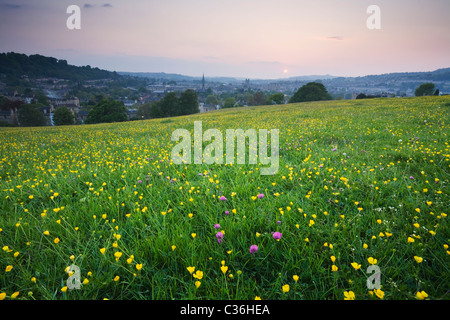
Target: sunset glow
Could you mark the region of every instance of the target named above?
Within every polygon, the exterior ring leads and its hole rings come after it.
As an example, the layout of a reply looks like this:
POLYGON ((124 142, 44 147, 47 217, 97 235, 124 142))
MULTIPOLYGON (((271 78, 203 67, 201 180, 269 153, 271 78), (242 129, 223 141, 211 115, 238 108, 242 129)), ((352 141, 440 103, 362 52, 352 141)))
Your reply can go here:
POLYGON ((366 23, 370 15, 365 11, 372 3, 368 1, 334 1, 272 0, 220 1, 194 0, 149 1, 89 0, 89 3, 70 0, 52 1, 0 0, 0 51, 5 52, 13 51, 27 54, 40 54, 65 59, 77 65, 91 65, 110 70, 179 73, 190 75, 228 76, 262 78, 316 74, 330 74, 338 76, 355 76, 406 71, 427 71, 450 66, 450 21, 447 16, 450 11, 450 2, 446 0, 394 1, 376 0, 381 12, 381 30, 369 30, 366 23), (67 15, 66 10, 69 5, 78 5, 81 10, 81 30, 69 30, 66 26, 67 15))

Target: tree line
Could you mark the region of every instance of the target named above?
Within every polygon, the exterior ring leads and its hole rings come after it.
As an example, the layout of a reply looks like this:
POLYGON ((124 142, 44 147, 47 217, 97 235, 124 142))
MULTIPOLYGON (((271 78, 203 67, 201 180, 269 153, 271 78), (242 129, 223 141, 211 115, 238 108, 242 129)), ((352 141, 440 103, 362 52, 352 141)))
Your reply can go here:
MULTIPOLYGON (((197 93, 192 88, 180 93, 174 92, 168 93, 159 101, 151 103, 145 103, 138 108, 136 121, 142 119, 161 118, 179 116, 200 113, 197 93)), ((13 101, 9 100, 4 97, 0 97, 0 109, 9 111, 13 120, 13 125, 30 126, 45 126, 47 121, 40 109, 44 105, 34 100, 32 104, 26 104, 22 101, 13 101)), ((127 110, 122 102, 113 100, 103 97, 96 105, 90 106, 87 117, 85 121, 86 124, 120 122, 128 120, 127 110)), ((328 93, 326 88, 322 83, 314 82, 310 82, 299 88, 289 99, 287 103, 294 103, 314 101, 332 100, 332 96, 328 93)), ((60 107, 55 110, 53 114, 53 125, 70 125, 75 123, 75 116, 72 111, 65 107, 60 107)), ((262 92, 258 92, 252 95, 255 103, 266 104, 281 104, 285 102, 283 94, 279 93, 273 94, 267 97, 262 92)), ((439 95, 439 89, 435 89, 434 83, 424 83, 417 88, 415 92, 415 96, 434 95, 439 95)), ((230 108, 240 106, 234 97, 227 97, 222 108, 230 108)), ((364 99, 373 97, 360 94, 356 99, 364 99)), ((210 102, 214 102, 208 95, 210 102)))
POLYGON ((138 107, 137 118, 139 119, 143 119, 160 118, 178 116, 192 114, 200 112, 199 108, 198 97, 197 93, 193 89, 188 89, 180 94, 173 92, 168 93, 159 101, 150 103, 146 103, 138 107))
POLYGON ((53 77, 63 79, 78 81, 83 80, 106 79, 111 79, 120 77, 117 73, 99 69, 95 67, 85 66, 80 67, 71 65, 70 66, 66 60, 48 57, 37 54, 26 56, 28 55, 12 52, 0 53, 0 73, 4 74, 8 77, 13 77, 18 78, 24 75, 32 77, 53 77))

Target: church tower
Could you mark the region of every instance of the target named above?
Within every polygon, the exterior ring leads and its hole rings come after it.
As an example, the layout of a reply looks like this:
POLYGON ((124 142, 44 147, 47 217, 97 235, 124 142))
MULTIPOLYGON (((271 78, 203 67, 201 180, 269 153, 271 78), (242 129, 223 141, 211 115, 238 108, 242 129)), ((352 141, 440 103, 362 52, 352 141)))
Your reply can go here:
POLYGON ((205 78, 203 73, 202 82, 202 90, 204 93, 205 89, 205 78))

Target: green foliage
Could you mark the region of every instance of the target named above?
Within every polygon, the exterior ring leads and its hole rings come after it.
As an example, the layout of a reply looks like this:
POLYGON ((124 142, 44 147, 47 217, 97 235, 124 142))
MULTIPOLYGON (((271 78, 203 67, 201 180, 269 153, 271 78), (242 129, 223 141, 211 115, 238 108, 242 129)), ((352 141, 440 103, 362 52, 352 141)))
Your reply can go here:
POLYGON ((33 128, 1 128, 0 133, 2 142, 0 204, 0 290, 8 301, 14 292, 21 292, 16 300, 205 300, 252 300, 257 296, 263 300, 342 300, 350 290, 358 300, 380 300, 379 296, 367 287, 367 279, 374 274, 366 270, 375 260, 381 271, 381 288, 384 300, 416 300, 416 293, 425 291, 431 300, 448 300, 450 244, 448 150, 450 96, 415 98, 348 100, 228 109, 182 117, 100 125, 33 128), (203 121, 204 130, 215 128, 224 133, 226 129, 280 129, 279 172, 271 176, 260 175, 261 164, 225 164, 174 164, 170 159, 173 146, 171 135, 175 129, 182 128, 192 132, 194 121, 203 121), (73 264, 80 268, 81 290, 67 288, 68 267, 73 264), (224 231, 223 243, 217 243, 217 231, 224 231), (272 235, 276 231, 283 235, 277 242, 272 235), (197 271, 204 272, 202 279, 193 278, 197 271), (252 254, 249 250, 252 245, 258 245, 258 251, 252 254), (290 285, 290 292, 283 292, 282 286, 290 285), (224 195, 228 201, 218 200, 224 195))
POLYGON ((88 115, 85 122, 87 124, 102 123, 121 122, 127 120, 127 116, 126 109, 122 102, 103 99, 89 111, 88 115))
POLYGON ((149 119, 153 116, 151 116, 152 108, 152 103, 146 103, 139 106, 137 112, 137 118, 140 119, 149 119))
POLYGON ((168 93, 158 102, 151 105, 150 110, 150 114, 152 118, 170 117, 198 113, 199 111, 198 97, 197 93, 193 90, 189 89, 181 93, 179 98, 176 92, 172 92, 168 93))
POLYGON ((264 92, 258 91, 253 94, 249 102, 249 105, 253 106, 264 105, 267 103, 267 98, 264 92))
POLYGON ((331 95, 327 91, 324 85, 320 83, 316 82, 311 82, 299 88, 295 94, 289 99, 289 103, 304 102, 311 101, 332 100, 331 95))
POLYGON ((435 85, 432 83, 425 83, 416 88, 415 92, 415 96, 432 96, 435 91, 435 85))
POLYGON ((219 104, 219 100, 217 96, 211 94, 206 97, 205 103, 208 105, 214 105, 214 106, 219 104))
POLYGON ((367 95, 363 93, 361 93, 357 95, 356 98, 357 99, 368 99, 375 98, 375 96, 373 95, 367 95))
POLYGON ((34 104, 23 104, 20 108, 18 112, 18 116, 17 116, 20 126, 28 127, 31 126, 45 126, 47 121, 46 120, 44 115, 40 109, 39 110, 40 105, 34 104))
POLYGON ((179 104, 180 112, 181 115, 185 115, 198 113, 200 112, 199 108, 198 97, 197 93, 193 90, 189 89, 181 93, 179 100, 179 104))
POLYGON ((284 94, 282 93, 276 93, 269 95, 269 97, 267 99, 267 103, 268 105, 275 104, 283 104, 284 102, 284 94))
POLYGON ((233 97, 229 97, 225 99, 224 103, 223 108, 230 108, 235 107, 236 103, 236 99, 233 97))
POLYGON ((180 109, 180 103, 176 92, 170 92, 165 95, 164 98, 159 101, 157 105, 157 110, 156 117, 164 117, 177 116, 181 114, 180 109))
POLYGON ((61 125, 70 125, 74 124, 74 116, 71 110, 70 111, 67 107, 63 106, 56 109, 53 114, 53 121, 54 125, 58 126, 61 125))
POLYGON ((15 125, 9 122, 4 120, 0 120, 0 127, 14 127, 15 125))

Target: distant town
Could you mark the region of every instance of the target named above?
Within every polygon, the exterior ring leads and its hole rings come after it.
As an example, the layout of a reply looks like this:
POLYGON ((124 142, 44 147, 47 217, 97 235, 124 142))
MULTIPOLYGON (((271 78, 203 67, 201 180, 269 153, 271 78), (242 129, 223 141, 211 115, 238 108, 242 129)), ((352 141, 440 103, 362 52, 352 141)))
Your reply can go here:
MULTIPOLYGON (((287 103, 289 99, 301 86, 312 81, 323 83, 333 99, 356 99, 360 95, 375 97, 405 97, 414 96, 415 90, 420 84, 432 82, 437 89, 436 93, 442 95, 450 93, 450 68, 442 69, 430 72, 396 73, 358 77, 308 76, 269 80, 259 79, 245 79, 209 77, 200 71, 198 77, 183 76, 179 74, 111 72, 88 67, 78 79, 69 79, 65 76, 41 76, 35 72, 31 75, 25 72, 21 74, 7 66, 7 62, 0 60, 0 96, 6 101, 21 101, 27 104, 40 102, 40 108, 47 119, 47 125, 52 125, 52 113, 62 105, 71 110, 78 124, 84 123, 91 107, 104 97, 122 102, 126 109, 128 120, 137 120, 141 118, 138 111, 140 106, 160 101, 167 93, 193 90, 198 94, 199 110, 202 113, 222 108, 226 102, 231 100, 234 106, 244 106, 287 103), (89 71, 95 71, 95 79, 89 79, 89 71), (270 98, 275 94, 282 98, 275 101, 270 98), (103 78, 98 78, 103 71, 107 76, 103 78)), ((3 107, 0 111, 0 123, 14 123, 13 110, 3 107)), ((81 68, 67 65, 67 61, 53 60, 51 62, 66 67, 81 68)))

